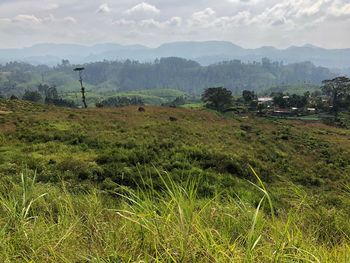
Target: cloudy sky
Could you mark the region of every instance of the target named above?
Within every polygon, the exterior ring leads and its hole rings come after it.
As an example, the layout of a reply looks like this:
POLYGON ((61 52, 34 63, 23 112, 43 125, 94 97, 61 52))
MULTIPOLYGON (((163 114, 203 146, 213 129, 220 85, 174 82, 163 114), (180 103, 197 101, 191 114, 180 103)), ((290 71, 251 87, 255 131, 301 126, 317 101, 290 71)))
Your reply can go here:
POLYGON ((292 45, 303 45, 307 43, 329 48, 350 48, 350 0, 144 0, 47 0, 43 1, 33 0, 0 0, 0 47, 19 47, 28 46, 38 43, 70 43, 91 44, 109 42, 114 42, 124 44, 141 44, 151 46, 156 46, 165 42, 189 40, 228 40, 245 47, 274 46, 282 48, 292 45))

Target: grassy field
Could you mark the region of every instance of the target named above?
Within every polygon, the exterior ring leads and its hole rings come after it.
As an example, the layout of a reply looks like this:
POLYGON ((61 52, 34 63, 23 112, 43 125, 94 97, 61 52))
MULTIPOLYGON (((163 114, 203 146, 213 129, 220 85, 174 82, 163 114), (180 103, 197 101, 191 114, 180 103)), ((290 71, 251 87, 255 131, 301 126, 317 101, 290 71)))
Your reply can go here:
POLYGON ((350 262, 350 223, 348 219, 350 212, 350 131, 315 122, 227 117, 197 109, 146 107, 146 112, 138 112, 137 107, 92 109, 83 110, 49 107, 21 101, 4 101, 0 102, 0 257, 3 262, 350 262))

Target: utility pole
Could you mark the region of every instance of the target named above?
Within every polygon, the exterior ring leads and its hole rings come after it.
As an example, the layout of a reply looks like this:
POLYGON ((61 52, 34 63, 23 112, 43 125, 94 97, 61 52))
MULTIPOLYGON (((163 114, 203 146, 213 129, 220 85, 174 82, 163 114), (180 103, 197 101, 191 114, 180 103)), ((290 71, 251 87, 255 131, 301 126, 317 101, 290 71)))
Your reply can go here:
POLYGON ((79 73, 79 81, 81 86, 82 100, 84 107, 87 108, 86 99, 85 93, 85 89, 83 85, 82 72, 86 69, 83 67, 79 67, 74 69, 74 71, 80 72, 79 73))

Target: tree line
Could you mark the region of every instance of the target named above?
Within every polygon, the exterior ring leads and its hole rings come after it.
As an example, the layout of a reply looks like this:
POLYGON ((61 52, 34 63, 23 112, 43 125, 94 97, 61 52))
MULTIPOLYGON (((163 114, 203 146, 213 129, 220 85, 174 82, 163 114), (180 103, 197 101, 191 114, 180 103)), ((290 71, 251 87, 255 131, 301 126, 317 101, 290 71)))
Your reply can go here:
MULTIPOLYGON (((23 100, 29 101, 37 103, 42 103, 64 107, 76 107, 75 103, 71 101, 64 99, 63 98, 59 96, 58 92, 55 86, 50 86, 46 84, 40 84, 34 89, 30 90, 26 90, 21 98, 23 100)), ((15 100, 13 99, 18 99, 20 98, 16 96, 11 94, 10 99, 15 100)))
MULTIPOLYGON (((224 86, 235 94, 239 94, 244 90, 258 91, 273 86, 287 84, 309 83, 319 85, 325 79, 329 79, 336 76, 329 70, 322 67, 317 67, 308 62, 285 65, 280 62, 274 62, 265 58, 260 62, 244 63, 238 60, 229 61, 207 66, 202 66, 194 61, 172 57, 159 59, 149 63, 141 63, 137 61, 107 61, 91 63, 85 65, 84 81, 96 90, 105 89, 123 91, 160 88, 171 88, 184 91, 189 94, 201 94, 205 88, 213 86, 224 86)), ((28 88, 33 82, 38 81, 43 77, 49 85, 54 85, 59 89, 65 89, 72 81, 76 80, 76 75, 72 70, 75 66, 65 59, 62 63, 52 68, 45 66, 33 66, 28 64, 15 62, 0 65, 0 92, 8 94, 12 89, 12 94, 17 90, 28 88)))

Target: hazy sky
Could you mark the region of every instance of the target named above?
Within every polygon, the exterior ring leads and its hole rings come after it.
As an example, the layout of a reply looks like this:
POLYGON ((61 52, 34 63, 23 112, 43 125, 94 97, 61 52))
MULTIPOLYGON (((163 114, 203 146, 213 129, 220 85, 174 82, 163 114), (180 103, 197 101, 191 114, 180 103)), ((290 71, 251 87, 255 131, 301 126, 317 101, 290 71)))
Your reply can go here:
POLYGON ((137 0, 40 0, 0 0, 0 47, 17 47, 28 46, 38 43, 71 43, 90 44, 108 42, 115 42, 123 44, 142 44, 150 46, 156 46, 165 42, 189 40, 228 40, 245 47, 273 46, 280 47, 286 47, 292 45, 303 45, 307 43, 330 48, 341 48, 350 47, 350 0, 148 0, 144 2, 137 0))

